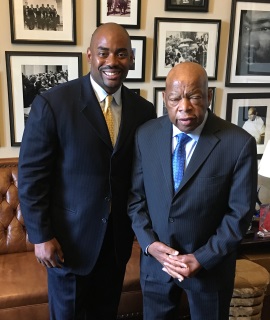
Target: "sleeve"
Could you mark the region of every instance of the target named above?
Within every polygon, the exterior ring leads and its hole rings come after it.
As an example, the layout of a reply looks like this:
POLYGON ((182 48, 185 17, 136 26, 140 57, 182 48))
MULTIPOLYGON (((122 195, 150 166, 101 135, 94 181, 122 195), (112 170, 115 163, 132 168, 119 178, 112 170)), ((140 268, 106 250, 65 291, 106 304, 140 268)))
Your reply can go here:
POLYGON ((142 160, 138 139, 138 131, 135 137, 135 147, 133 159, 132 180, 132 184, 129 196, 128 207, 128 214, 132 222, 132 227, 135 233, 139 243, 144 252, 147 253, 147 249, 152 242, 159 241, 158 237, 153 230, 152 227, 151 219, 149 215, 144 185, 143 171, 142 160))
POLYGON ((41 243, 49 240, 53 238, 53 234, 50 223, 50 216, 49 212, 50 204, 50 186, 53 180, 53 169, 54 157, 57 147, 56 128, 54 116, 51 108, 43 96, 37 96, 32 104, 31 111, 27 120, 23 136, 20 150, 19 161, 18 184, 20 204, 26 227, 29 236, 29 240, 33 243, 41 243))

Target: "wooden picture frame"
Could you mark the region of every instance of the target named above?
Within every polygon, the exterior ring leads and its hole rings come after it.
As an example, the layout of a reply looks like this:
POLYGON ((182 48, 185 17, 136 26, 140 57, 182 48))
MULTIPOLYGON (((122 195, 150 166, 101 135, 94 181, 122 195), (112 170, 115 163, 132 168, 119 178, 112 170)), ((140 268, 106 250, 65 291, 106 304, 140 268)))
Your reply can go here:
POLYGON ((227 120, 243 128, 256 138, 257 145, 257 155, 259 160, 261 158, 267 143, 270 138, 270 93, 227 93, 227 99, 226 120, 227 120), (256 117, 258 119, 249 119, 248 113, 250 108, 255 109, 256 117), (262 125, 264 124, 264 130, 262 125))
POLYGON ((232 0, 230 28, 226 75, 225 86, 230 87, 270 87, 270 57, 269 53, 270 47, 270 34, 269 30, 270 10, 270 0, 250 0, 246 1, 242 0, 232 0))
POLYGON ((191 19, 169 18, 159 18, 155 18, 154 46, 153 59, 154 63, 153 70, 153 80, 164 80, 170 70, 174 65, 183 61, 192 61, 197 62, 204 67, 208 75, 208 79, 213 80, 217 79, 218 60, 220 36, 221 20, 191 19))
POLYGON ((199 12, 208 12, 208 0, 165 0, 165 11, 180 11, 199 12))
MULTIPOLYGON (((154 93, 153 91, 154 101, 154 105, 156 109, 157 116, 159 117, 164 115, 167 114, 167 110, 163 100, 162 92, 166 91, 165 90, 165 87, 154 87, 154 93)), ((209 87, 212 91, 213 92, 212 99, 211 103, 209 107, 212 112, 214 113, 215 102, 216 92, 216 87, 209 87)))
POLYGON ((40 5, 40 1, 36 0, 32 0, 30 5, 28 5, 28 1, 9 0, 10 14, 11 40, 12 43, 31 44, 39 44, 76 45, 76 4, 75 0, 58 0, 57 5, 43 4, 40 5))
POLYGON ((144 82, 145 80, 145 69, 146 49, 146 37, 144 36, 130 36, 131 40, 131 42, 134 58, 134 62, 130 69, 129 70, 127 77, 124 82, 144 82))
POLYGON ((82 53, 45 52, 29 52, 5 51, 6 61, 8 93, 10 120, 11 146, 20 146, 25 125, 31 108, 31 104, 36 95, 40 94, 44 91, 49 89, 54 86, 71 80, 80 77, 82 74, 82 53))
POLYGON ((140 24, 141 4, 141 0, 126 0, 122 1, 118 0, 114 1, 110 0, 97 0, 97 26, 109 22, 114 22, 119 24, 128 29, 140 29, 140 24))

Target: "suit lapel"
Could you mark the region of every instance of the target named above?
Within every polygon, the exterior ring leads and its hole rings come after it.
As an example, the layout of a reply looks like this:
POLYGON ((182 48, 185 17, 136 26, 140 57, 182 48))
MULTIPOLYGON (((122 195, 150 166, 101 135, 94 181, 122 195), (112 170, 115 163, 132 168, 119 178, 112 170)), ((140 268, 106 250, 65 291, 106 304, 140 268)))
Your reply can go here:
POLYGON ((173 189, 172 166, 171 162, 172 148, 172 125, 168 117, 169 116, 165 116, 160 119, 161 129, 156 131, 157 138, 155 139, 156 145, 155 147, 158 151, 163 172, 164 179, 167 187, 168 192, 164 192, 164 196, 169 195, 172 199, 174 191, 173 189))
POLYGON ((208 117, 198 142, 185 173, 180 185, 179 192, 186 183, 187 183, 206 160, 209 155, 215 147, 219 141, 219 138, 214 134, 221 129, 216 127, 214 119, 215 116, 209 111, 208 117))
POLYGON ((107 127, 101 108, 91 84, 90 80, 90 76, 89 74, 81 78, 81 90, 79 100, 79 107, 81 112, 82 112, 101 140, 103 140, 106 145, 112 149, 113 148, 107 127))
POLYGON ((115 147, 115 151, 119 150, 123 144, 126 140, 128 135, 132 132, 134 132, 132 128, 135 125, 133 124, 137 125, 135 109, 136 106, 133 106, 133 101, 126 87, 123 84, 121 93, 122 103, 122 109, 121 120, 118 137, 115 147))

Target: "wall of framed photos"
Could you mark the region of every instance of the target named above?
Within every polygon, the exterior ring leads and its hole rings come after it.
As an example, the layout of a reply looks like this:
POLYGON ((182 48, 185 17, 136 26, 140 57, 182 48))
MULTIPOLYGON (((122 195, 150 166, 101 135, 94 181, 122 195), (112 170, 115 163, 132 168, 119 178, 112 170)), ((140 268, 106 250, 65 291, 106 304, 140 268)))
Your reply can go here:
MULTIPOLYGON (((253 86, 235 86, 234 82, 243 82, 242 77, 230 80, 230 74, 235 65, 227 64, 228 47, 231 61, 234 56, 233 48, 234 44, 230 30, 231 23, 237 23, 237 9, 232 18, 232 3, 240 0, 212 0, 205 1, 201 8, 183 8, 188 10, 178 10, 175 0, 131 0, 133 7, 130 19, 124 20, 117 16, 115 22, 127 21, 122 24, 131 24, 126 26, 129 33, 133 38, 137 51, 143 50, 141 56, 145 55, 145 62, 142 69, 134 72, 125 84, 131 89, 140 89, 140 95, 153 102, 157 102, 158 98, 155 94, 160 92, 159 88, 163 88, 165 83, 163 75, 170 69, 160 68, 159 63, 163 58, 159 50, 162 45, 162 33, 168 34, 170 30, 177 31, 178 26, 183 27, 188 26, 190 34, 205 26, 209 31, 208 63, 211 68, 209 72, 213 74, 209 79, 209 86, 214 88, 215 92, 214 111, 217 115, 225 119, 227 118, 227 102, 228 94, 234 94, 237 101, 237 93, 241 96, 246 93, 254 93, 254 97, 261 93, 265 94, 270 93, 270 82, 265 81, 262 85, 258 82, 253 86), (138 10, 137 14, 132 14, 138 10)), ((48 56, 55 53, 64 53, 65 56, 82 54, 81 63, 82 74, 86 74, 90 68, 86 59, 86 50, 89 45, 91 35, 98 23, 106 22, 107 17, 104 7, 107 11, 107 0, 62 0, 63 17, 67 19, 67 23, 70 27, 70 34, 63 35, 64 42, 49 36, 49 41, 36 41, 35 35, 30 33, 30 41, 21 41, 26 35, 20 32, 20 20, 15 24, 13 20, 17 18, 11 8, 21 2, 21 8, 25 2, 24 0, 1 1, 0 20, 1 35, 0 46, 0 158, 15 157, 19 156, 19 145, 12 143, 13 134, 14 118, 12 124, 10 103, 14 102, 10 93, 9 73, 13 71, 6 64, 6 51, 11 57, 13 52, 21 54, 28 52, 48 53, 48 56), (74 12, 69 10, 70 2, 75 4, 74 12), (13 22, 14 28, 10 27, 13 22)), ((269 182, 261 177, 262 183, 270 189, 269 182)), ((33 3, 51 3, 51 0, 45 1, 32 0, 33 3)), ((259 1, 270 7, 270 1, 259 1)), ((244 7, 249 1, 241 1, 244 7)), ((184 42, 183 47, 190 45, 184 42)), ((114 19, 112 14, 109 19, 114 19)), ((270 119, 268 123, 270 128, 270 119)))

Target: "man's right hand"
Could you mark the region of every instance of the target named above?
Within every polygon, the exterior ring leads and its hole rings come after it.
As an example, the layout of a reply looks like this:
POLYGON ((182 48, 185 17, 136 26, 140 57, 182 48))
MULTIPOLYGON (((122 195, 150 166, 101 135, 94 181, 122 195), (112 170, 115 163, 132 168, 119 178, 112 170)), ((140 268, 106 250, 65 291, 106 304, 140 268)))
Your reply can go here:
MULTIPOLYGON (((179 252, 176 250, 168 246, 161 242, 155 241, 157 242, 152 243, 148 248, 148 253, 155 258, 161 263, 163 267, 162 271, 166 272, 172 276, 168 271, 167 272, 166 266, 171 266, 169 265, 178 263, 177 264, 178 267, 186 272, 188 269, 188 265, 184 263, 178 261, 176 262, 171 259, 170 256, 175 256, 175 257, 179 256, 179 252)), ((183 281, 185 276, 182 274, 178 274, 178 277, 179 281, 183 281)))
POLYGON ((64 256, 60 245, 56 238, 54 238, 46 242, 38 244, 35 244, 35 255, 37 259, 37 261, 43 265, 44 266, 50 268, 54 267, 56 268, 60 268, 62 267, 61 263, 64 263, 64 256))

